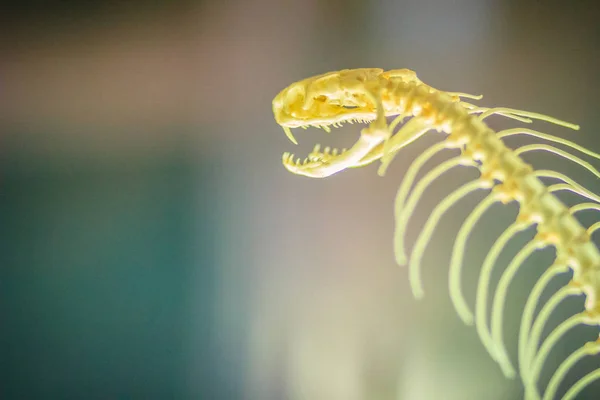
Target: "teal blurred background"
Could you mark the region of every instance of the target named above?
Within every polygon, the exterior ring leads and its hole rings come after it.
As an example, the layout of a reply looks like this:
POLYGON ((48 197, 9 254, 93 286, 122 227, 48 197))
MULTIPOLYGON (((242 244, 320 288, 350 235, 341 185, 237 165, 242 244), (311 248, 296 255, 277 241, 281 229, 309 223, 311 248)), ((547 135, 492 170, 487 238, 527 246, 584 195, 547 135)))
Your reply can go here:
MULTIPOLYGON (((0 16, 0 399, 410 399, 521 399, 520 382, 506 380, 480 343, 474 328, 463 326, 450 303, 446 284, 449 253, 460 222, 484 194, 465 200, 440 225, 424 259, 425 300, 412 299, 406 270, 393 264, 393 198, 406 169, 418 153, 438 139, 433 133, 400 153, 385 178, 378 178, 375 166, 345 172, 325 180, 312 180, 289 174, 281 165, 281 154, 293 148, 273 119, 270 102, 280 89, 297 80, 326 71, 357 67, 410 68, 425 82, 441 89, 485 94, 480 103, 541 112, 581 124, 579 133, 538 122, 533 128, 571 139, 599 152, 600 29, 597 1, 547 2, 506 0, 406 1, 306 0, 299 2, 248 0, 244 1, 62 2, 12 2, 0 16)), ((478 269, 488 248, 517 211, 513 205, 488 214, 470 243, 464 286, 468 301, 473 304, 478 269)), ((514 361, 519 312, 536 277, 552 262, 552 251, 533 256, 520 280, 511 286, 505 335, 514 361)), ((472 170, 456 171, 432 187, 417 210, 408 233, 411 245, 435 203, 462 181, 477 176, 472 170)), ((298 134, 302 154, 318 142, 342 146, 352 144, 359 132, 351 125, 323 139, 323 131, 298 134)), ((541 168, 556 167, 599 193, 598 181, 582 168, 537 153, 527 158, 541 168)), ((552 355, 545 376, 576 348, 597 336, 597 328, 580 328, 552 355)), ((582 361, 567 383, 600 365, 600 359, 582 361)), ((562 318, 582 308, 582 298, 561 307, 562 318)), ((498 117, 489 121, 496 130, 516 125, 498 117)), ((599 383, 589 387, 582 398, 598 398, 599 383)), ((512 256, 525 241, 527 234, 511 245, 512 256)), ((500 258, 504 266, 511 258, 509 251, 500 258)))

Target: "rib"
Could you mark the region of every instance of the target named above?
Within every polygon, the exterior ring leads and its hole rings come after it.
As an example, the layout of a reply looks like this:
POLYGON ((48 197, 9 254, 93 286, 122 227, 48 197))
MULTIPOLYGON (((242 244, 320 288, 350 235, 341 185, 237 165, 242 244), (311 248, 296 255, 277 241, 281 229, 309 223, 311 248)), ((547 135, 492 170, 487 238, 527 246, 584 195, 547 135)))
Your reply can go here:
POLYGON ((434 230, 443 214, 458 201, 467 195, 479 189, 488 188, 488 182, 478 179, 478 180, 467 183, 458 188, 446 197, 435 207, 427 221, 416 242, 411 255, 409 270, 409 279, 414 296, 417 298, 423 297, 424 293, 420 276, 420 264, 425 249, 432 235, 434 230))

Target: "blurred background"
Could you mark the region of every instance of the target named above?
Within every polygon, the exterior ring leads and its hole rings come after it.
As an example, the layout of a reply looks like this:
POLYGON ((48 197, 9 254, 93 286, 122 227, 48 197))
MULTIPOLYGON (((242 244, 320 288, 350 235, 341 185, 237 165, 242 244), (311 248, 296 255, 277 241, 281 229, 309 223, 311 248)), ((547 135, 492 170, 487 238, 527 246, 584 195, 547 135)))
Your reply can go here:
MULTIPOLYGON (((483 348, 473 327, 463 326, 449 301, 446 279, 450 252, 459 225, 484 193, 465 198, 440 224, 424 258, 425 299, 412 299, 406 269, 395 266, 392 244, 394 195, 413 157, 440 138, 433 133, 400 153, 384 178, 377 177, 375 166, 344 172, 322 181, 291 175, 280 164, 284 150, 304 154, 317 142, 343 147, 353 143, 359 132, 355 124, 326 136, 321 130, 299 132, 300 150, 295 149, 272 119, 271 100, 286 85, 306 77, 347 67, 413 68, 424 82, 441 89, 485 94, 481 104, 536 111, 581 124, 579 133, 540 122, 533 127, 600 151, 598 100, 600 62, 598 8, 595 1, 543 2, 528 0, 295 1, 256 0, 198 1, 125 2, 27 1, 5 4, 0 21, 0 399, 409 399, 522 399, 519 380, 507 380, 483 348)), ((487 214, 469 243, 463 286, 472 307, 479 267, 491 244, 517 211, 510 205, 487 214)), ((552 250, 533 255, 508 294, 505 335, 514 361, 519 312, 534 281, 553 260, 552 250)), ((450 172, 427 192, 411 221, 407 236, 411 246, 434 205, 458 184, 478 175, 466 169, 450 172)), ((542 382, 570 352, 597 336, 597 328, 582 328, 569 335, 551 355, 542 382)), ((539 167, 556 167, 599 193, 600 187, 588 171, 548 155, 530 155, 539 167)), ((560 391, 600 364, 599 358, 584 360, 567 378, 560 391)), ((533 233, 529 231, 513 241, 498 263, 504 266, 533 233)), ((581 309, 584 299, 574 297, 561 308, 560 320, 581 309)), ((517 125, 497 117, 489 120, 495 130, 517 125)), ((591 385, 580 398, 598 398, 600 384, 591 385)), ((586 225, 598 219, 589 212, 586 225)))

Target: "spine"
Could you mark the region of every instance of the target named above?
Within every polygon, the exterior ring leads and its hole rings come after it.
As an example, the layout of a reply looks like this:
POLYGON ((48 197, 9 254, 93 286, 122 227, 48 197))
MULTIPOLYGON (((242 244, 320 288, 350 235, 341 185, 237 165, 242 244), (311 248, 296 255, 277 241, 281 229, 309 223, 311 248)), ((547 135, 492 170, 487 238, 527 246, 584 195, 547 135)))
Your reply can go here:
POLYGON ((442 92, 432 92, 424 88, 417 88, 411 92, 411 103, 417 105, 423 111, 431 110, 431 115, 420 115, 433 118, 435 125, 448 134, 449 146, 464 145, 462 153, 480 162, 481 179, 500 181, 493 188, 503 195, 505 203, 515 200, 520 204, 519 219, 536 225, 538 238, 555 246, 558 257, 564 257, 573 272, 573 283, 579 286, 586 295, 585 309, 600 319, 600 252, 591 240, 586 230, 571 214, 568 209, 559 199, 549 192, 544 184, 534 173, 534 169, 506 146, 486 124, 475 116, 470 114, 450 96, 442 92))

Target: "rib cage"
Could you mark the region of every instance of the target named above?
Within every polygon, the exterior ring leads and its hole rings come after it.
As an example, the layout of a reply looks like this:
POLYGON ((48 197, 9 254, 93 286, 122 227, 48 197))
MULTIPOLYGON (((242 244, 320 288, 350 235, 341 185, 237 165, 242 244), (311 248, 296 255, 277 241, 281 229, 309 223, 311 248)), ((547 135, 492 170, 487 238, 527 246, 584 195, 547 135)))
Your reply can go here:
MULTIPOLYGON (((449 280, 451 298, 457 312, 466 325, 475 322, 481 341, 507 377, 516 375, 503 344, 502 321, 504 303, 509 285, 522 263, 538 249, 554 245, 557 254, 555 262, 539 279, 529 296, 522 316, 518 347, 519 369, 527 399, 540 399, 549 400, 555 398, 560 383, 572 366, 585 356, 600 353, 600 340, 588 343, 569 356, 558 368, 541 396, 537 381, 548 354, 566 332, 579 324, 600 325, 598 294, 600 287, 600 253, 590 239, 591 232, 586 230, 573 216, 575 212, 590 208, 600 209, 597 203, 584 203, 569 209, 551 193, 561 190, 568 190, 597 201, 598 197, 564 175, 550 171, 536 171, 519 157, 519 153, 537 149, 552 152, 576 162, 597 175, 598 171, 582 160, 554 147, 543 145, 530 145, 515 151, 505 146, 501 138, 520 132, 551 140, 555 137, 522 128, 509 130, 496 134, 482 120, 485 115, 475 117, 442 92, 419 91, 413 102, 430 104, 452 123, 452 132, 445 142, 436 144, 422 154, 411 166, 398 192, 395 205, 396 213, 395 250, 397 262, 402 265, 408 261, 410 281, 414 296, 418 298, 423 296, 420 267, 425 248, 439 220, 446 211, 468 194, 481 189, 492 189, 490 194, 469 214, 460 229, 452 251, 449 280), (519 203, 519 216, 494 243, 483 264, 477 290, 476 313, 474 318, 461 292, 461 265, 468 237, 480 217, 496 202, 508 203, 513 201, 519 203), (448 169, 461 165, 477 167, 481 174, 479 178, 460 187, 448 195, 435 207, 420 233, 409 257, 405 254, 403 240, 404 233, 408 220, 426 187, 448 169), (537 230, 536 237, 522 248, 513 259, 503 273, 494 296, 490 315, 491 329, 487 325, 487 302, 491 271, 500 252, 512 237, 531 226, 537 230), (586 295, 585 310, 560 323, 541 344, 541 332, 554 308, 566 297, 579 294, 586 295), (461 155, 441 163, 422 178, 409 195, 410 187, 418 171, 428 159, 441 150, 459 146, 461 155), (554 294, 534 317, 536 306, 543 291, 551 279, 570 270, 574 274, 569 284, 554 294), (555 178, 565 182, 547 187, 540 181, 541 176, 555 178)), ((600 377, 600 368, 583 377, 565 393, 564 399, 573 399, 587 384, 600 377)), ((597 155, 569 141, 555 140, 593 156, 597 155)))

